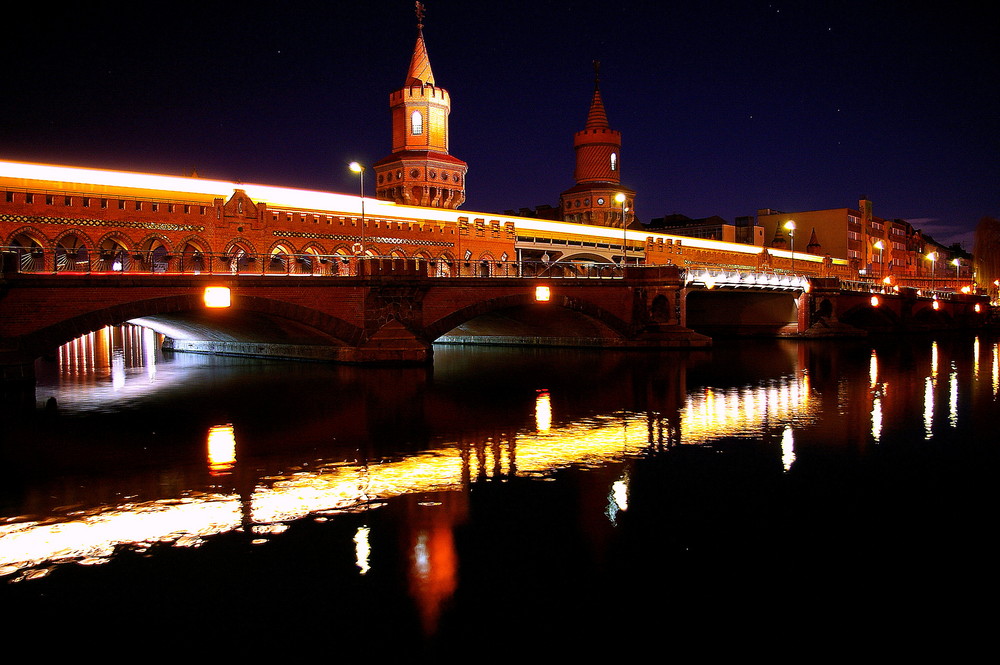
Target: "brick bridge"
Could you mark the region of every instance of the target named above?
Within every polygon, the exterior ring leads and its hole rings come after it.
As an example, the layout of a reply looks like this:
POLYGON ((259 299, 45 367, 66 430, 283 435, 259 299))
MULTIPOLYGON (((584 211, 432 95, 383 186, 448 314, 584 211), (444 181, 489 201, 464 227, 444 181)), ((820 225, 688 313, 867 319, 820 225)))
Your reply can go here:
POLYGON ((524 277, 429 276, 426 267, 408 259, 370 261, 358 274, 331 277, 291 274, 28 274, 8 265, 0 281, 0 378, 6 381, 33 380, 33 360, 86 333, 130 321, 151 327, 167 336, 167 346, 179 351, 361 363, 410 363, 430 361, 433 341, 639 348, 684 348, 709 346, 712 339, 701 333, 824 336, 863 334, 865 330, 881 331, 984 326, 987 306, 985 297, 948 294, 948 299, 933 300, 907 288, 902 293, 880 294, 848 289, 836 278, 807 280, 789 275, 684 271, 672 266, 626 268, 624 274, 598 276, 571 274, 524 277), (203 298, 208 286, 229 287, 232 299, 229 308, 207 309, 203 298), (538 287, 548 288, 548 301, 542 298, 538 287))

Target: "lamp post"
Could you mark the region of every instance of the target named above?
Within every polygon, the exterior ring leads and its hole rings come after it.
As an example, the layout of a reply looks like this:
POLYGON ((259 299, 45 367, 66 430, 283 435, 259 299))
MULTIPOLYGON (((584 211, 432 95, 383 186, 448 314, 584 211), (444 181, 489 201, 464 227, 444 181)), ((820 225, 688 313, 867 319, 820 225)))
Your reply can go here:
POLYGON ((958 285, 958 281, 960 278, 960 259, 956 257, 952 260, 952 264, 956 267, 956 283, 955 287, 957 291, 958 285))
POLYGON ((794 221, 790 220, 785 223, 784 227, 788 232, 790 238, 791 256, 791 270, 793 274, 795 269, 794 264, 794 236, 796 225, 794 221))
POLYGON ((364 176, 365 166, 356 161, 352 161, 349 165, 349 169, 353 172, 359 174, 360 186, 360 210, 361 214, 360 241, 354 248, 359 256, 359 263, 358 267, 360 272, 361 265, 360 261, 364 255, 365 216, 364 199, 364 176))
POLYGON ((884 272, 883 256, 884 244, 882 240, 877 240, 873 245, 874 248, 879 250, 879 267, 880 265, 879 277, 882 277, 884 272))
POLYGON ((623 242, 622 249, 623 253, 622 262, 622 266, 623 272, 627 259, 627 231, 626 214, 627 210, 626 206, 627 196, 623 193, 620 192, 615 195, 614 200, 621 204, 622 210, 623 238, 623 242))

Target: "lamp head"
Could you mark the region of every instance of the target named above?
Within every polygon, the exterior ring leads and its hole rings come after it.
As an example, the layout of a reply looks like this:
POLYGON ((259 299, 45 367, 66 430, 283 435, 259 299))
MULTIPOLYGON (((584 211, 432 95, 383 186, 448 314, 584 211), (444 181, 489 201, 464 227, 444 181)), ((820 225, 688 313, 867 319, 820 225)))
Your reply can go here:
POLYGON ((366 168, 357 161, 352 161, 349 165, 349 169, 353 172, 358 173, 362 173, 366 168))

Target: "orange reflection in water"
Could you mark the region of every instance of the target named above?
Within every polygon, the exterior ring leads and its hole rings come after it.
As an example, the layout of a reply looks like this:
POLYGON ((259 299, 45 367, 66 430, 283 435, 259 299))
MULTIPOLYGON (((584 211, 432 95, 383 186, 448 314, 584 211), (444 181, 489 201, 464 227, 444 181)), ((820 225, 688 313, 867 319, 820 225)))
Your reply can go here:
POLYGON ((207 449, 210 474, 215 475, 224 475, 231 473, 236 461, 236 445, 234 429, 232 424, 210 426, 207 438, 207 449))

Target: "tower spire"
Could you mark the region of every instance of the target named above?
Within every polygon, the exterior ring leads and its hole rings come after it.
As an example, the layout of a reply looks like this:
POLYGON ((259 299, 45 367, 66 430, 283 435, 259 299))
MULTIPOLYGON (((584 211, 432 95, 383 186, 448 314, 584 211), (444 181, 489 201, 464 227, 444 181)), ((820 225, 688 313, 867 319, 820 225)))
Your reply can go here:
POLYGON ((392 125, 392 153, 374 164, 377 198, 403 204, 455 209, 464 202, 467 163, 449 154, 448 118, 451 108, 450 95, 445 89, 437 86, 430 66, 423 34, 425 9, 422 2, 416 1, 415 6, 418 32, 404 87, 389 94, 392 125))
POLYGON ((562 193, 560 199, 561 218, 565 221, 615 227, 628 226, 634 219, 634 191, 622 186, 620 173, 621 133, 610 128, 600 90, 600 62, 594 60, 594 88, 585 128, 574 135, 575 165, 574 175, 577 185, 562 193), (615 202, 615 197, 620 194, 626 197, 624 205, 615 202))
POLYGON ((424 26, 423 22, 425 10, 423 3, 417 1, 415 5, 417 20, 418 35, 411 60, 405 85, 436 85, 431 68, 422 31, 424 26))
POLYGON ((608 129, 610 128, 600 92, 599 84, 600 82, 600 61, 593 61, 595 72, 595 83, 594 94, 588 114, 586 129, 608 129))

